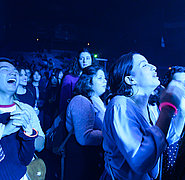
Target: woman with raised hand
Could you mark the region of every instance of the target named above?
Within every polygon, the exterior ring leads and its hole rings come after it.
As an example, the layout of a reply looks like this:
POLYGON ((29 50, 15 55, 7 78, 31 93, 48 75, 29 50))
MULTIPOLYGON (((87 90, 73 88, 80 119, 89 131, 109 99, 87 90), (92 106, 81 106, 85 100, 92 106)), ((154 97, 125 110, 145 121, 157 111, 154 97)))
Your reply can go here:
POLYGON ((103 146, 105 153, 105 170, 102 176, 102 179, 132 180, 138 179, 139 180, 145 180, 156 179, 159 173, 159 167, 160 157, 167 145, 173 143, 179 138, 178 133, 178 124, 175 124, 172 119, 174 115, 178 113, 177 109, 179 106, 181 99, 184 94, 184 88, 182 83, 173 80, 169 85, 166 91, 164 91, 161 97, 160 107, 160 111, 158 116, 157 105, 155 111, 151 110, 148 104, 149 97, 160 83, 156 71, 156 67, 148 62, 146 58, 140 54, 136 53, 128 53, 128 54, 121 56, 112 67, 109 75, 111 92, 113 96, 107 107, 103 124, 103 146))
POLYGON ((74 132, 67 145, 66 171, 65 178, 67 180, 77 179, 84 180, 94 180, 99 178, 102 172, 103 166, 103 157, 101 149, 101 145, 103 138, 101 129, 102 129, 105 107, 100 97, 105 91, 107 82, 105 76, 103 69, 98 66, 92 66, 94 65, 84 68, 83 72, 78 81, 74 90, 74 96, 70 102, 67 108, 66 117, 66 126, 68 131, 72 131, 70 130, 74 128, 74 132))

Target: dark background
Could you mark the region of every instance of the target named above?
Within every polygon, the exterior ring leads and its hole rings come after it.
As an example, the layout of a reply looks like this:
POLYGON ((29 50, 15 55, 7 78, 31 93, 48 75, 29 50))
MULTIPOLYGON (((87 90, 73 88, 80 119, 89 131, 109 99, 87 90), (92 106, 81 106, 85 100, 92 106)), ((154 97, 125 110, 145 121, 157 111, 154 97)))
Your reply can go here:
POLYGON ((138 51, 147 57, 149 61, 159 67, 160 71, 172 65, 184 65, 185 59, 185 0, 95 0, 92 1, 88 0, 33 0, 0 0, 0 42, 1 54, 10 51, 42 51, 46 49, 70 50, 75 51, 82 47, 89 46, 93 53, 97 53, 99 58, 105 58, 112 62, 122 54, 131 51, 138 51), (161 40, 163 36, 164 42, 161 46, 161 40))

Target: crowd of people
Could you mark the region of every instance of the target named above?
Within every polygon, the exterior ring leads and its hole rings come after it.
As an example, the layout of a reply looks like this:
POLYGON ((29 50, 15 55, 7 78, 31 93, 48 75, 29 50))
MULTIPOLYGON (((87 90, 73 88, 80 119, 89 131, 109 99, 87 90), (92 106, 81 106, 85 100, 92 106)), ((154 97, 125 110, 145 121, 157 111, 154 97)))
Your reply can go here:
POLYGON ((174 66, 166 72, 164 77, 159 78, 157 75, 157 69, 154 65, 150 64, 144 56, 138 53, 130 53, 122 55, 112 66, 108 72, 98 64, 91 54, 87 49, 82 49, 78 54, 67 70, 51 67, 52 63, 44 70, 35 65, 30 66, 26 63, 21 64, 6 58, 0 58, 0 154, 0 179, 17 180, 28 180, 29 178, 26 172, 26 167, 32 160, 34 153, 43 159, 46 165, 46 174, 45 179, 50 180, 61 179, 61 165, 60 160, 61 156, 55 154, 47 149, 45 145, 46 135, 55 122, 56 117, 62 113, 65 113, 65 124, 66 132, 73 132, 65 146, 65 157, 64 180, 141 180, 162 179, 166 180, 175 179, 181 180, 185 179, 185 138, 184 134, 185 114, 185 67, 179 66, 174 66))

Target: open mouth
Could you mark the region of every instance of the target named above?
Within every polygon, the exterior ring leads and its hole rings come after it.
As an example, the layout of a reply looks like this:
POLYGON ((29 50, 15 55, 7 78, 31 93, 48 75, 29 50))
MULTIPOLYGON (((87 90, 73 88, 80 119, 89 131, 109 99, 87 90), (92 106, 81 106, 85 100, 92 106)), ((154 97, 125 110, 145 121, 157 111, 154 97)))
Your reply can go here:
POLYGON ((157 77, 157 73, 156 72, 153 76, 153 77, 157 77))
POLYGON ((10 84, 15 84, 16 83, 16 79, 9 79, 7 82, 10 84))

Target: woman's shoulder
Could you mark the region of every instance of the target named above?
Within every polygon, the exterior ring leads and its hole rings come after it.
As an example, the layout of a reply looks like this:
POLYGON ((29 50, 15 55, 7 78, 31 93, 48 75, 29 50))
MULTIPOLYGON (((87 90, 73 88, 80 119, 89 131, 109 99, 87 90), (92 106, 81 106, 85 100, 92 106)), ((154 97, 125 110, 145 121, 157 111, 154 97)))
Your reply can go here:
POLYGON ((86 97, 82 95, 78 95, 74 96, 71 100, 71 102, 75 102, 79 103, 83 102, 90 103, 92 104, 90 100, 86 97))
POLYGON ((65 75, 65 76, 63 80, 63 84, 66 83, 75 81, 75 82, 80 78, 75 76, 74 76, 70 74, 69 74, 65 75))
POLYGON ((111 105, 125 105, 127 101, 130 101, 129 98, 122 95, 118 95, 114 97, 113 97, 109 103, 111 105))

